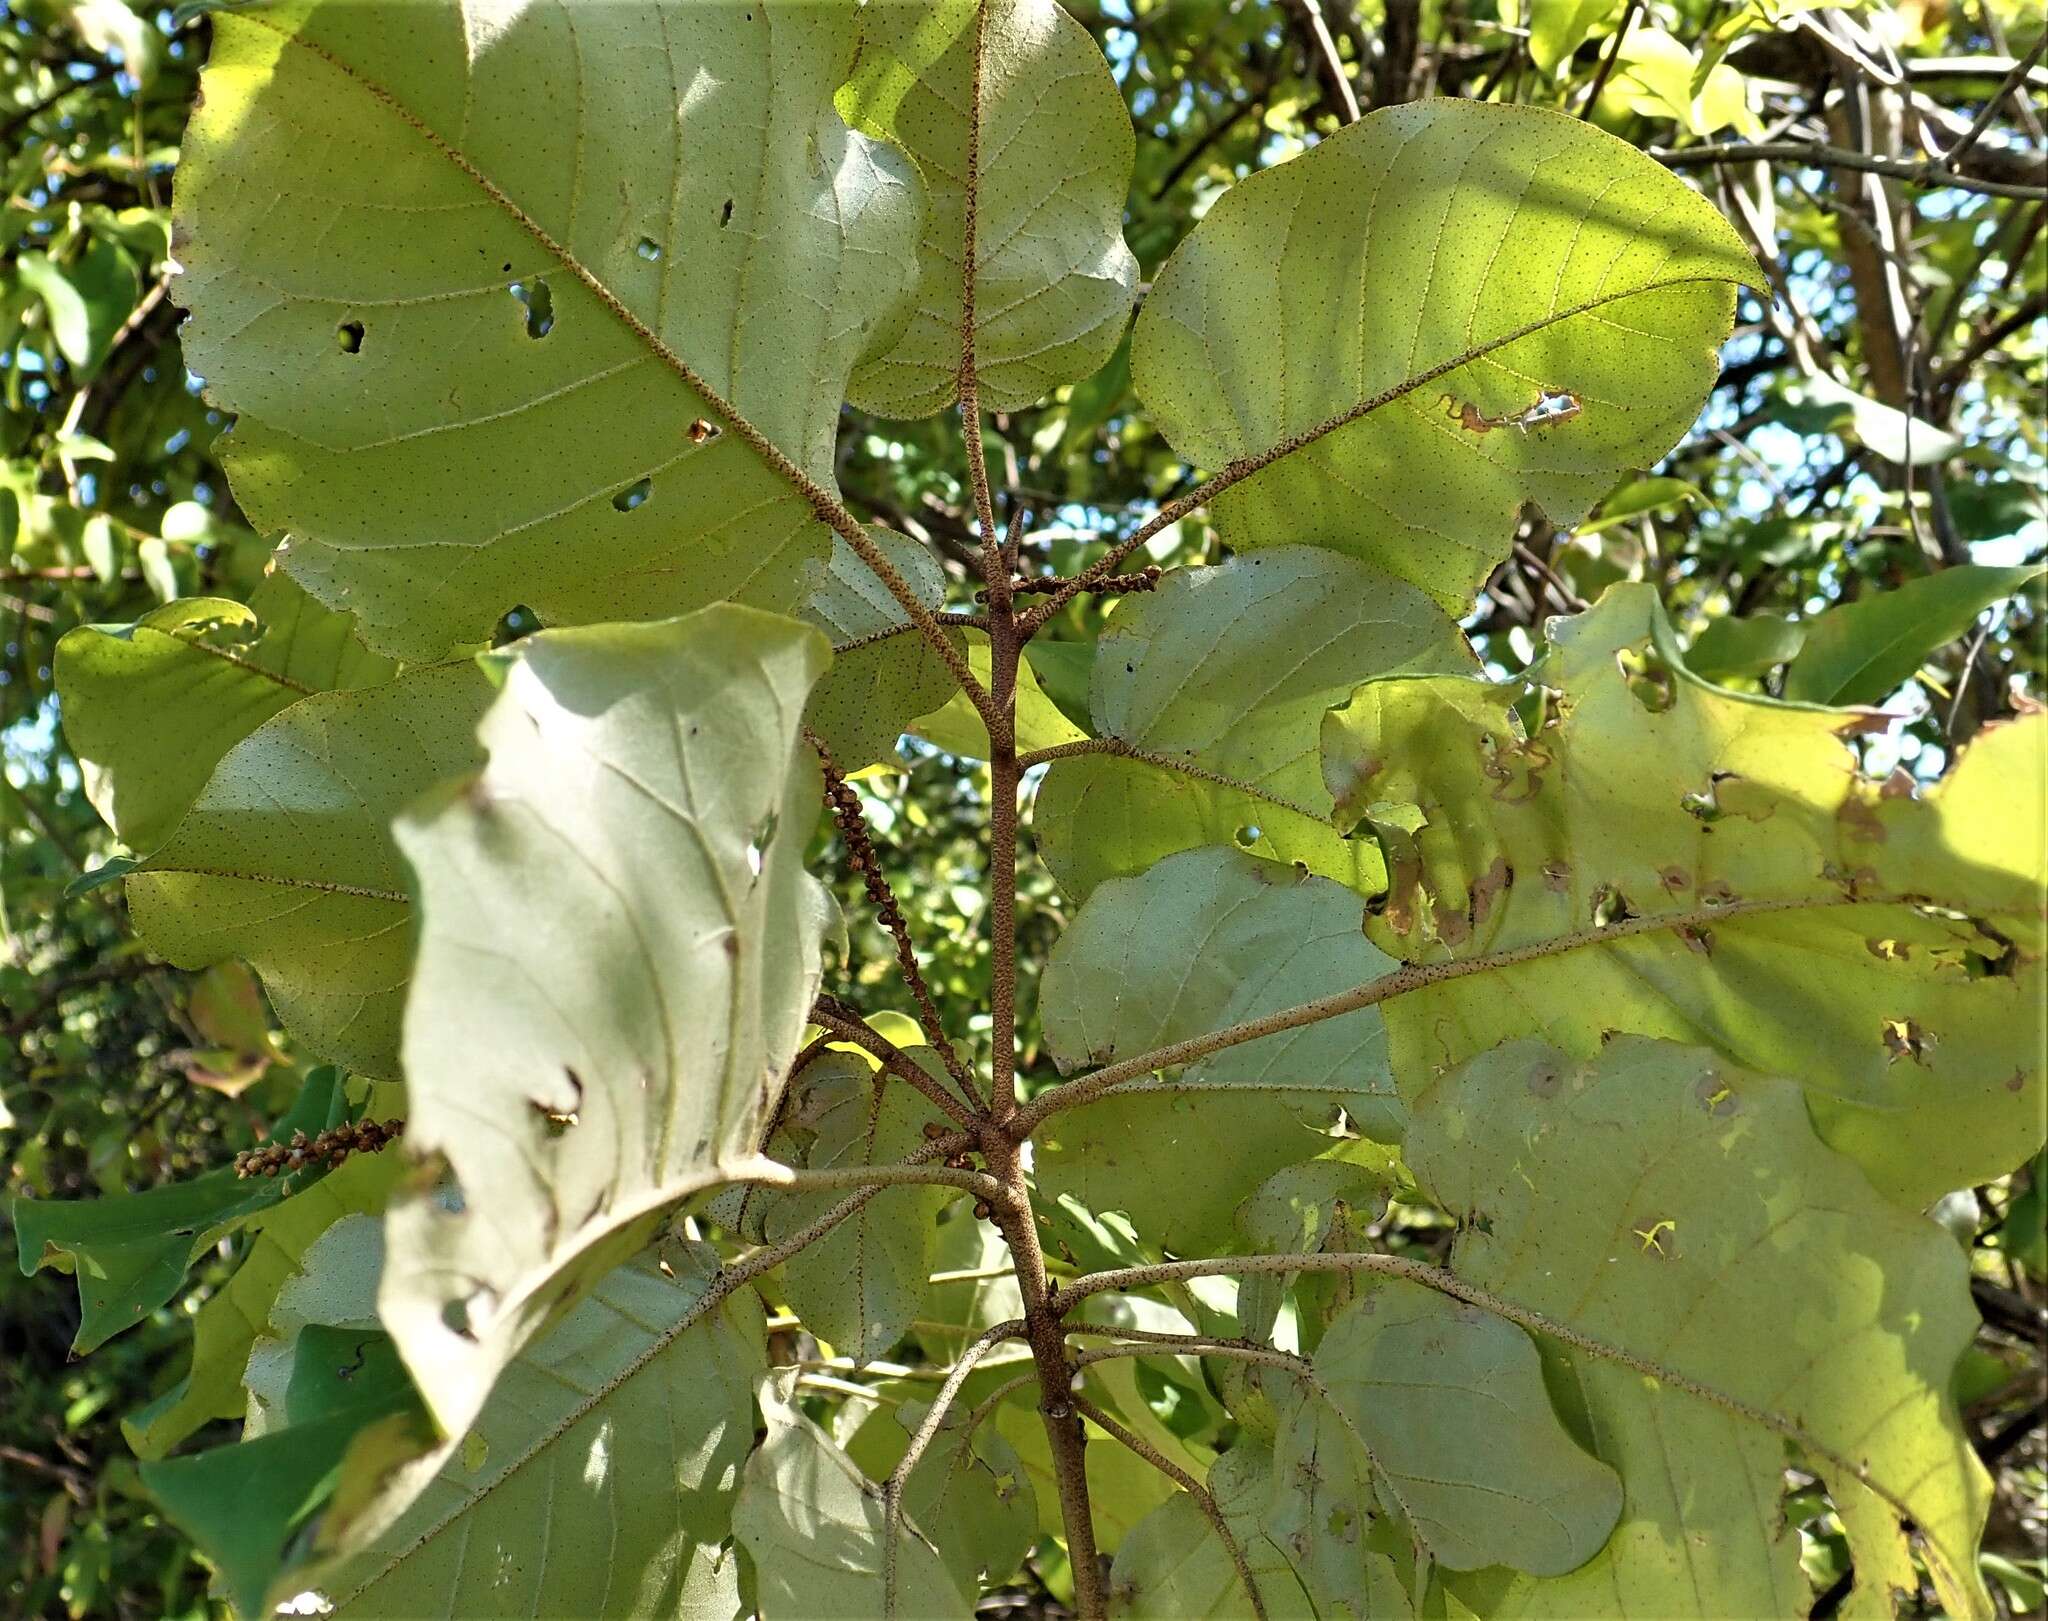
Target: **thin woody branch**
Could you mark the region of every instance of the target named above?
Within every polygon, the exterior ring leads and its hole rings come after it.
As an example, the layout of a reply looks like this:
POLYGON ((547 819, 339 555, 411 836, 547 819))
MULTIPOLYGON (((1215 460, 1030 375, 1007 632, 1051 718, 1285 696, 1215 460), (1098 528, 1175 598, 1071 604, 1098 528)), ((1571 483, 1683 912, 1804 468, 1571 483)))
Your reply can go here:
POLYGON ((991 1203, 1009 1200, 1008 1190, 984 1173, 943 1165, 910 1163, 799 1169, 762 1157, 734 1166, 726 1178, 731 1183, 768 1185, 788 1192, 801 1193, 848 1188, 878 1188, 908 1185, 939 1185, 964 1189, 991 1203))
POLYGON ((1202 1484, 1099 1407, 1076 1394, 1073 1401, 1078 1412, 1126 1448, 1179 1485, 1195 1503, 1221 1541, 1236 1571, 1256 1621, 1266 1621, 1266 1612, 1257 1582, 1240 1544, 1215 1501, 1202 1484))
POLYGON ((1114 737, 1082 739, 1033 751, 1018 758, 1019 769, 1026 770, 1061 759, 1095 754, 1133 760, 1245 794, 1317 822, 1328 824, 1328 815, 1244 780, 1203 767, 1183 757, 1142 749, 1114 737))
POLYGON ((1412 963, 1355 987, 1147 1052, 1042 1092, 1011 1119, 1009 1129, 1020 1137, 1027 1136, 1050 1114, 1090 1101, 1111 1089, 1163 1069, 1187 1064, 1217 1051, 1366 1008, 1421 989, 1484 972, 1649 933, 1714 927, 1735 917, 1836 906, 1898 904, 1908 897, 1887 894, 1741 901, 1679 913, 1631 918, 1602 928, 1576 932, 1526 946, 1470 958, 1432 963, 1412 963))
POLYGON ((978 1120, 932 1076, 902 1050, 856 1016, 821 998, 811 1011, 810 1018, 833 1037, 858 1046, 875 1058, 885 1071, 910 1085, 961 1127, 972 1129, 978 1120))

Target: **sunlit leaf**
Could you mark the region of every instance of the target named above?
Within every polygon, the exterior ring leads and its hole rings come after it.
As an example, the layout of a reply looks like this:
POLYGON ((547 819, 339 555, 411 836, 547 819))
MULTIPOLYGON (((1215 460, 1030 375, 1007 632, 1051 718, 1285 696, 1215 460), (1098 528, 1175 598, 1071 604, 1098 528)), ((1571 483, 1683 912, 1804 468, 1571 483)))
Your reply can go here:
POLYGON ((1789 700, 1834 704, 1879 703, 1912 674, 1932 651, 1965 634, 1983 610, 2043 576, 2044 564, 2003 568, 1963 564, 1912 580, 1895 590, 1875 593, 1825 610, 1812 621, 1799 651, 1786 671, 1783 696, 1789 700))

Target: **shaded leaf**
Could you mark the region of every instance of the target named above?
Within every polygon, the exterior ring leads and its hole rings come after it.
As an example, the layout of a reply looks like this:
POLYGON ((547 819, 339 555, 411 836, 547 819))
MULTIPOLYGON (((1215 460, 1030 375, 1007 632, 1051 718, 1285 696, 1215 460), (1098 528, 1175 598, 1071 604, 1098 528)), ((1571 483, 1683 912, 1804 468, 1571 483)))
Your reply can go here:
POLYGON ((390 819, 419 794, 475 764, 475 725, 490 697, 490 686, 477 666, 465 661, 417 670, 360 691, 313 693, 271 717, 226 753, 174 830, 126 880, 136 929, 152 949, 179 967, 198 968, 228 957, 243 957, 258 972, 281 1023, 315 1054, 364 1074, 391 1080, 399 1075, 399 1025, 411 956, 411 907, 390 819))
POLYGON ((196 598, 169 603, 128 627, 78 627, 59 641, 54 668, 66 738, 77 756, 93 806, 130 848, 148 853, 166 838, 225 753, 268 718, 313 692, 361 689, 391 679, 397 667, 354 641, 349 616, 328 612, 282 574, 265 577, 246 606, 222 599, 196 598))
POLYGON ((1366 565, 1317 548, 1267 550, 1213 567, 1175 570, 1152 592, 1125 600, 1095 646, 1091 706, 1098 734, 1187 764, 1186 772, 1147 761, 1095 756, 1057 761, 1049 768, 1032 815, 1041 854, 1068 893, 1083 899, 1105 878, 1140 873, 1165 854, 1206 844, 1230 844, 1371 890, 1382 876, 1371 845, 1344 841, 1327 824, 1330 803, 1317 763, 1320 715, 1360 681, 1400 670, 1471 671, 1475 661, 1456 627, 1421 592, 1366 565), (1202 773, 1218 773, 1244 788, 1207 780, 1202 773))
POLYGON ((824 900, 800 862, 819 797, 814 767, 797 755, 802 705, 827 656, 815 629, 728 604, 663 623, 544 632, 520 642, 480 733, 490 761, 480 775, 405 815, 397 830, 421 897, 420 949, 405 1024, 409 1157, 446 1168, 460 1194, 455 1210, 427 1190, 393 1206, 381 1312, 441 1427, 458 1433, 480 1409, 498 1372, 545 1323, 640 1242, 657 1212, 710 1185, 759 1145, 817 988, 824 900))
POLYGON ((1913 674, 1931 652, 1966 634, 1984 609, 2038 580, 2048 568, 2040 564, 2001 568, 1963 563, 1910 581, 1894 590, 1873 594, 1826 609, 1811 621, 1802 646, 1786 671, 1783 694, 1787 700, 1840 705, 1880 703, 1913 674))
POLYGON ((1731 677, 1759 677, 1797 654, 1808 634, 1808 626, 1774 614, 1759 614, 1744 618, 1724 617, 1711 620, 1687 650, 1687 665, 1695 674, 1709 680, 1724 681, 1731 677))
MULTIPOLYGON (((1017 675, 1016 710, 1016 746, 1022 753, 1080 740, 1085 734, 1066 717, 1040 687, 1028 661, 1020 659, 1017 675)), ((955 692, 946 706, 914 720, 907 729, 936 748, 966 759, 986 760, 990 749, 985 725, 964 692, 955 692)), ((969 668, 986 690, 990 679, 991 649, 985 633, 971 629, 962 632, 969 668)))
POLYGON ((1545 110, 1444 99, 1382 109, 1224 194, 1159 272, 1134 330, 1133 382, 1178 453, 1212 470, 1252 456, 1276 458, 1211 504, 1221 537, 1237 549, 1306 542, 1361 556, 1459 611, 1508 549, 1522 504, 1533 501, 1560 528, 1576 522, 1626 471, 1651 464, 1690 424, 1716 375, 1715 350, 1730 328, 1736 287, 1756 284, 1760 272, 1726 221, 1699 195, 1638 151, 1583 122, 1545 110))
MULTIPOLYGON (((805 617, 827 633, 836 645, 832 663, 814 690, 806 714, 807 723, 820 735, 841 771, 851 772, 893 754, 898 738, 916 719, 944 703, 956 685, 933 646, 909 624, 903 610, 875 573, 836 535, 829 570, 805 609, 805 617)), ((928 607, 938 608, 945 596, 945 576, 930 550, 906 536, 875 528, 870 536, 928 607)))

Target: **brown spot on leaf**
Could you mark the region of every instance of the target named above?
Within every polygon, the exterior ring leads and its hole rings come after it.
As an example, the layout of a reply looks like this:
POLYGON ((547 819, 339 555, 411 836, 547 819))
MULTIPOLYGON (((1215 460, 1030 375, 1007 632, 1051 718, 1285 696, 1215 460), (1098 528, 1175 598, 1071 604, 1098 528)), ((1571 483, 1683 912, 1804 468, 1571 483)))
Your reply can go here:
POLYGON ((1546 1100, 1556 1097, 1562 1089, 1563 1080, 1562 1067, 1553 1060, 1545 1059, 1532 1066, 1527 1079, 1528 1090, 1535 1097, 1546 1100))
POLYGON ((1545 887, 1555 893, 1562 894, 1566 893, 1570 884, 1571 870, 1568 864, 1554 861, 1545 864, 1542 870, 1545 887))
POLYGON ((1682 868, 1672 865, 1659 869, 1658 876, 1659 882, 1668 894, 1676 895, 1690 886, 1690 877, 1682 868))
POLYGON ((1885 1018, 1882 1023, 1882 1040, 1892 1063, 1904 1056, 1917 1064, 1925 1065, 1934 1038, 1910 1018, 1885 1018))
POLYGON ((1703 956, 1711 956, 1714 948, 1714 938, 1711 929, 1689 924, 1681 924, 1674 931, 1682 942, 1691 950, 1703 956))

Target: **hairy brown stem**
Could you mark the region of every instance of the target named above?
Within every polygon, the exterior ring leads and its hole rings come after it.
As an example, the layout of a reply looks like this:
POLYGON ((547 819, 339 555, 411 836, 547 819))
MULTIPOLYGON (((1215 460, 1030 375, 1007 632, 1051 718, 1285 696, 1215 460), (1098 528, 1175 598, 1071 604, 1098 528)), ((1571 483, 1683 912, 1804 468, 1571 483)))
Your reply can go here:
POLYGON ((885 1071, 912 1086, 958 1125, 974 1130, 978 1120, 907 1054, 849 1011, 823 1000, 811 1010, 810 1018, 835 1038, 860 1046, 880 1063, 885 1071))

